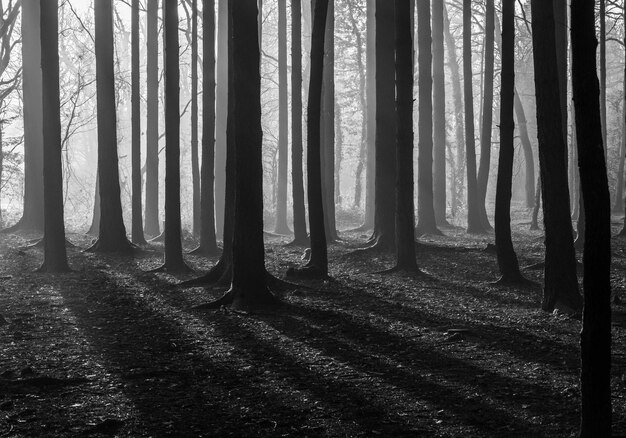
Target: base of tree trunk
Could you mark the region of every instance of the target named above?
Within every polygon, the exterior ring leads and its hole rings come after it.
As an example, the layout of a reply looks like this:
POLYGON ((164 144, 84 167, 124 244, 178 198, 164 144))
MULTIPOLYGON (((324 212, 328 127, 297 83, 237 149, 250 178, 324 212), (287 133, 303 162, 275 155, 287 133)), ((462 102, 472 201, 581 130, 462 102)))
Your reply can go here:
POLYGON ((307 249, 310 245, 310 240, 307 236, 307 238, 295 238, 290 242, 284 245, 286 247, 307 247, 307 249))
POLYGON ((373 274, 380 275, 385 275, 400 274, 408 276, 415 278, 430 278, 430 276, 424 272, 415 264, 414 266, 403 266, 397 265, 392 268, 386 270, 374 272, 373 274))
POLYGON ((287 278, 294 278, 312 280, 325 280, 329 279, 329 275, 323 271, 320 267, 311 263, 309 263, 303 266, 295 268, 293 267, 288 269, 286 273, 287 278))
POLYGON ((489 284, 496 286, 506 286, 504 287, 513 286, 517 287, 524 286, 537 286, 537 283, 524 277, 521 273, 511 274, 502 275, 499 279, 489 284))
POLYGON ((21 231, 34 232, 43 233, 43 226, 38 226, 33 224, 26 220, 22 217, 18 222, 11 226, 0 230, 0 234, 10 234, 15 233, 21 231))
POLYGON ((223 307, 231 307, 237 310, 252 311, 275 307, 280 301, 266 288, 260 293, 256 293, 253 295, 254 299, 246 298, 242 298, 242 293, 236 289, 230 288, 222 297, 214 301, 192 307, 192 310, 214 310, 223 307))
POLYGON ((473 226, 475 227, 469 227, 466 229, 466 233, 469 234, 478 235, 482 235, 489 234, 489 230, 488 230, 483 227, 473 226))
POLYGON ((183 262, 181 263, 177 263, 173 266, 165 264, 146 272, 151 273, 162 273, 164 272, 172 274, 183 274, 196 272, 191 268, 187 264, 183 262))
POLYGON ((486 247, 482 250, 483 252, 493 254, 497 254, 497 249, 496 245, 491 243, 487 243, 486 247))
POLYGON ((208 257, 215 256, 221 253, 221 249, 219 247, 215 246, 215 248, 208 248, 201 245, 196 248, 190 251, 188 254, 192 255, 203 256, 208 257))
POLYGON ((139 248, 127 239, 114 243, 109 242, 103 243, 101 239, 97 239, 89 248, 85 249, 85 252, 97 252, 116 253, 131 254, 139 248))
MULTIPOLYGON (((45 239, 42 237, 43 238, 30 240, 26 246, 21 249, 27 249, 42 248, 44 247, 45 239)), ((67 239, 65 241, 66 248, 76 248, 76 245, 72 243, 67 239)))
POLYGON ((143 235, 142 236, 138 238, 134 237, 132 237, 131 241, 134 245, 139 246, 143 246, 149 244, 143 235))
POLYGON ((534 231, 539 231, 540 229, 539 225, 538 224, 533 222, 533 223, 530 224, 529 230, 534 231))
POLYGON ((448 219, 441 219, 436 221, 436 227, 439 228, 454 228, 454 227, 451 223, 446 220, 448 219))
POLYGON ((438 226, 428 227, 419 226, 415 228, 415 237, 421 237, 425 235, 444 236, 443 232, 436 227, 438 226))
POLYGON ((40 273, 68 273, 72 272, 72 271, 66 261, 57 261, 54 263, 50 263, 49 261, 43 263, 42 266, 35 270, 35 272, 40 273))
POLYGON ((358 227, 353 229, 348 230, 348 232, 360 232, 369 231, 373 229, 374 227, 374 225, 370 223, 366 222, 365 223, 358 227))
POLYGON ((626 237, 626 227, 625 225, 617 236, 620 237, 626 237))
POLYGON ((285 226, 276 227, 273 233, 279 236, 288 236, 293 235, 293 232, 289 227, 285 225, 285 226))
POLYGON ((230 284, 232 273, 232 264, 225 262, 223 258, 220 259, 207 273, 200 277, 182 282, 178 286, 183 288, 200 287, 205 287, 214 285, 221 286, 230 284))

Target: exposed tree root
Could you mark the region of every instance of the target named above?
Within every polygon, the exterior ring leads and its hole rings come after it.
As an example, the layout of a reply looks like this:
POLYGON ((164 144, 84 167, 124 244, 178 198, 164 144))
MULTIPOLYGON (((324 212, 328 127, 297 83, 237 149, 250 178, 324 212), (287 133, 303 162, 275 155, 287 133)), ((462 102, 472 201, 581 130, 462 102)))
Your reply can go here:
POLYGON ((135 252, 139 247, 131 242, 126 238, 123 242, 119 242, 119 245, 113 245, 110 243, 103 243, 100 239, 96 239, 94 243, 88 248, 83 251, 86 252, 99 252, 110 253, 131 254, 135 252))
POLYGON ((328 274, 323 272, 321 268, 314 264, 309 263, 301 267, 293 267, 288 269, 286 273, 287 278, 296 278, 310 280, 325 280, 329 279, 328 274))
POLYGON ((347 230, 346 232, 361 232, 370 231, 374 228, 373 224, 369 224, 365 223, 364 224, 356 228, 347 230))
POLYGON ((43 226, 40 227, 34 226, 30 223, 24 220, 24 216, 13 225, 6 228, 0 230, 0 234, 12 234, 23 231, 28 232, 32 232, 43 233, 43 226))
POLYGON ((495 254, 497 253, 497 249, 496 245, 488 242, 486 246, 482 251, 486 253, 495 254))
POLYGON ((179 283, 178 286, 182 288, 201 287, 205 287, 213 285, 228 285, 230 282, 231 265, 226 263, 222 257, 207 273, 200 277, 179 283))
MULTIPOLYGON (((45 239, 43 238, 39 238, 41 239, 36 239, 30 240, 26 246, 19 249, 25 250, 37 248, 42 248, 44 247, 45 239)), ((69 241, 68 239, 65 239, 65 242, 66 248, 76 248, 77 246, 69 241)))
POLYGON ((234 291, 231 289, 225 293, 222 297, 212 302, 206 303, 192 307, 192 310, 213 310, 218 309, 223 306, 228 306, 232 304, 234 300, 234 291))
POLYGON ((231 307, 237 310, 252 312, 263 309, 272 308, 279 304, 279 300, 267 289, 254 294, 237 293, 237 290, 231 287, 222 297, 214 301, 192 307, 192 310, 214 310, 223 307, 231 307))
POLYGON ((161 234, 149 240, 150 243, 160 243, 164 242, 165 238, 165 234, 164 230, 161 234))

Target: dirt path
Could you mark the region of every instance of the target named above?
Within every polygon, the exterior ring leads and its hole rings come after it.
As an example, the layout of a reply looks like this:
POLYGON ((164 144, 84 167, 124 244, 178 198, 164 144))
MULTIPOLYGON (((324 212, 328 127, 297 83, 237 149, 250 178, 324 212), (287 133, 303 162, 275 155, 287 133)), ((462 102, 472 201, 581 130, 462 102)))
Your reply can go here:
MULTIPOLYGON (((489 238, 471 240, 459 230, 447 230, 448 237, 432 239, 433 248, 420 250, 419 261, 428 276, 416 278, 371 273, 392 265, 391 256, 376 254, 350 254, 363 236, 345 233, 346 242, 333 246, 331 257, 333 282, 317 283, 283 294, 283 303, 274 313, 249 315, 223 310, 212 312, 190 311, 191 306, 219 296, 222 290, 176 289, 177 279, 167 275, 143 273, 160 261, 160 252, 152 250, 132 259, 87 255, 75 249, 70 251, 71 274, 55 276, 33 273, 41 259, 40 249, 22 249, 28 236, 0 236, 0 437, 69 436, 439 436, 572 436, 578 428, 578 320, 539 312, 540 288, 512 289, 491 286, 497 268, 494 254, 482 250, 489 238)), ((613 392, 615 433, 626 434, 625 335, 626 313, 623 306, 615 306, 613 392)), ((279 274, 300 261, 302 250, 282 247, 276 239, 268 245, 268 269, 279 274)), ((541 236, 518 229, 514 240, 521 242, 522 266, 542 260, 541 236)), ((626 241, 615 241, 614 287, 625 294, 626 241)), ((203 258, 189 258, 198 270, 209 265, 203 258)), ((85 247, 85 237, 72 235, 70 239, 85 247)), ((527 271, 531 279, 540 280, 541 271, 527 271)))

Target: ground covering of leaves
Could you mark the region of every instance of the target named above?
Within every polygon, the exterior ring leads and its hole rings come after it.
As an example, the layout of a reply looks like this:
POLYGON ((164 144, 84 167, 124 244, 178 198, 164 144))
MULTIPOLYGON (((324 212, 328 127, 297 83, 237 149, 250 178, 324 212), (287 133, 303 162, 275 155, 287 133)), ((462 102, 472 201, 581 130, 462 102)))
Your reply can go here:
MULTIPOLYGON (((377 272, 393 265, 393 254, 353 253, 366 239, 366 233, 343 232, 343 241, 331 247, 332 282, 312 282, 280 293, 281 303, 274 311, 250 314, 228 310, 196 311, 191 307, 221 296, 224 290, 175 287, 182 277, 146 272, 160 263, 161 250, 156 244, 131 258, 82 253, 90 239, 75 233, 68 238, 78 246, 69 250, 72 273, 60 275, 34 273, 42 258, 41 249, 25 247, 32 236, 0 234, 0 437, 149 436, 310 436, 557 437, 576 435, 579 419, 579 321, 562 314, 547 314, 539 310, 541 287, 511 288, 492 285, 498 271, 494 252, 483 250, 494 236, 467 236, 462 229, 446 229, 443 237, 425 237, 417 258, 427 276, 382 275, 377 272)), ((615 434, 626 434, 625 306, 614 306, 613 404, 615 434)), ((267 246, 267 270, 278 275, 300 262, 303 249, 283 246, 287 240, 270 237, 267 246)), ((514 237, 523 267, 541 261, 543 252, 542 233, 527 231, 528 223, 517 223, 514 237)), ((625 298, 626 239, 614 239, 613 286, 625 298)), ((199 273, 216 261, 189 255, 188 261, 199 273)), ((528 277, 541 282, 541 270, 526 270, 528 277)))

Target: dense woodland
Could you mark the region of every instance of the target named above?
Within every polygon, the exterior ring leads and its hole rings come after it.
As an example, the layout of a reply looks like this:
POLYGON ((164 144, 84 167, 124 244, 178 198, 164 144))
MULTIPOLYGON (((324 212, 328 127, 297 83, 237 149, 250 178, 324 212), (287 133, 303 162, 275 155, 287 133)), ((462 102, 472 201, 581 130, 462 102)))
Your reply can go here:
POLYGON ((0 0, 0 436, 562 436, 605 437, 626 435, 626 313, 623 303, 626 286, 626 2, 615 0, 0 0))

